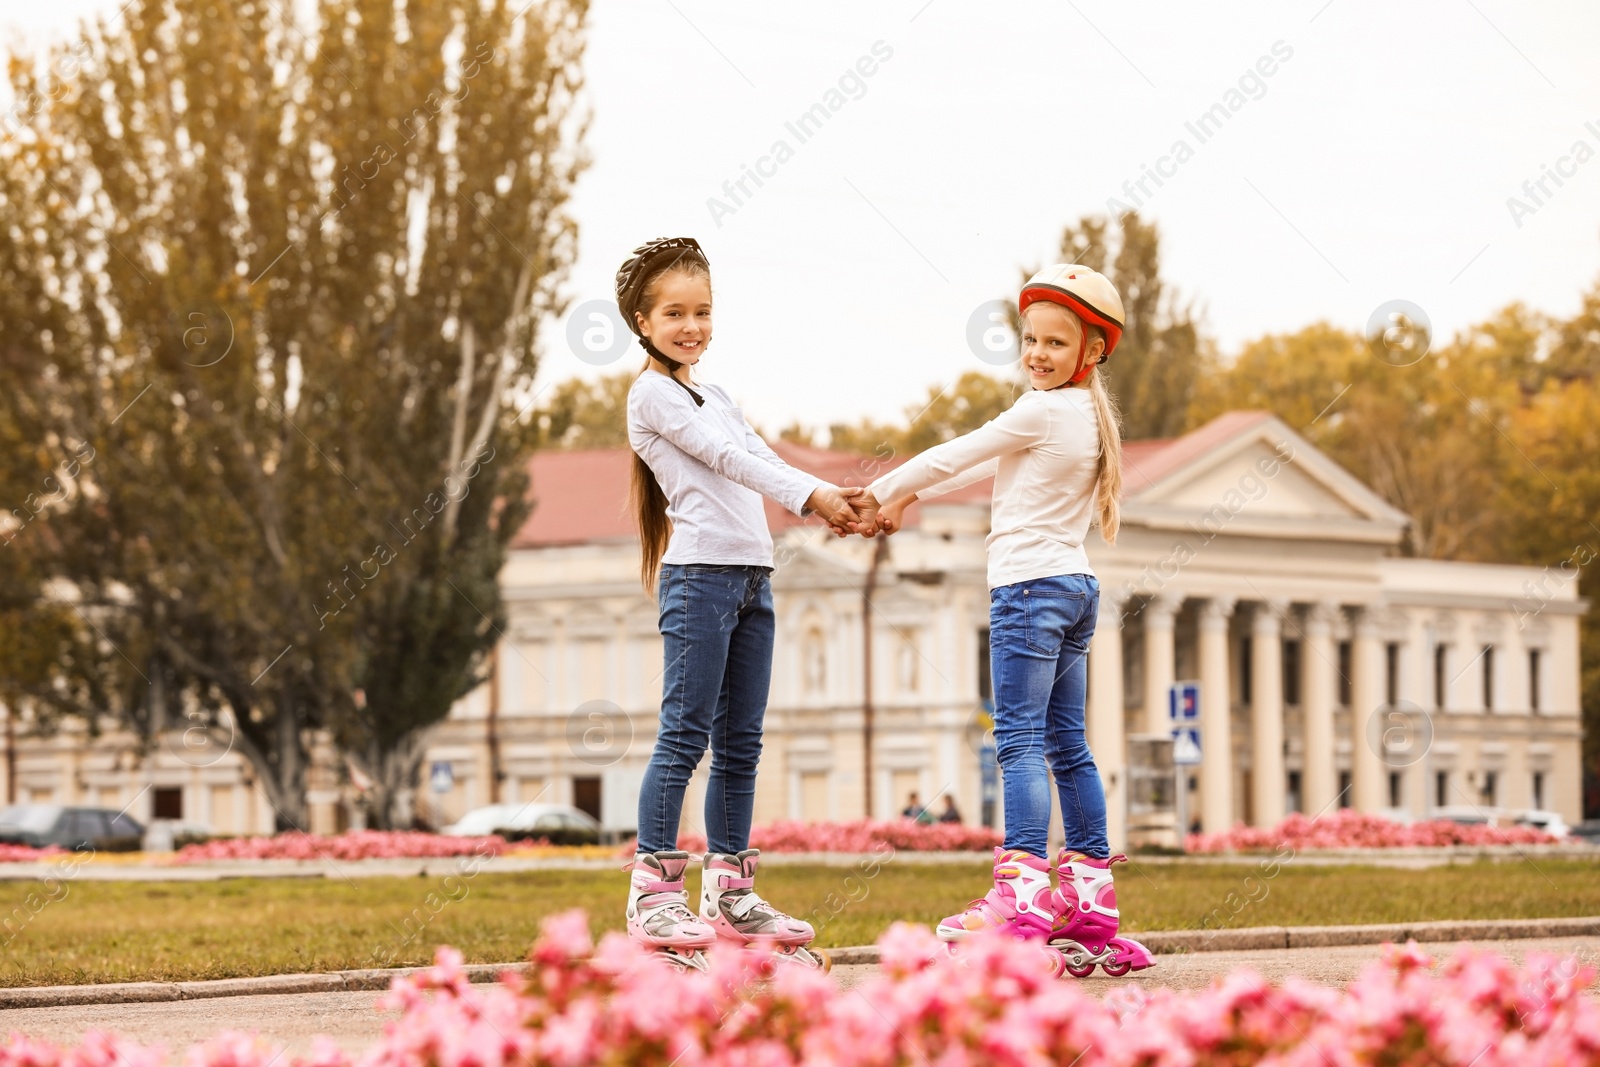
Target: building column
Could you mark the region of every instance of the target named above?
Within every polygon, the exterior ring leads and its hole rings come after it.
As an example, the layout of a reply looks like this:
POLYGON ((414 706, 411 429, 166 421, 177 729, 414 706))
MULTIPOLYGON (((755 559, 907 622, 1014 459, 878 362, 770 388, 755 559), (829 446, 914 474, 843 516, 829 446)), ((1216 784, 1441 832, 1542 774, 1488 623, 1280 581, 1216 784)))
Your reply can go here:
POLYGON ((1351 705, 1350 709, 1353 808, 1364 813, 1378 813, 1386 807, 1384 760, 1374 741, 1381 745, 1382 723, 1371 721, 1381 717, 1384 700, 1384 658, 1373 608, 1357 608, 1352 647, 1351 705))
POLYGON ((1125 593, 1101 590, 1096 630, 1089 649, 1089 705, 1087 711, 1087 736, 1104 785, 1107 814, 1107 834, 1113 854, 1122 850, 1126 843, 1127 765, 1124 716, 1122 613, 1127 598, 1125 593))
POLYGON ((1175 650, 1174 639, 1175 615, 1183 603, 1182 593, 1166 592, 1149 599, 1141 613, 1144 629, 1144 731, 1153 735, 1168 736, 1171 729, 1168 716, 1169 690, 1175 679, 1175 650))
POLYGON ((1281 617, 1288 606, 1285 600, 1270 600, 1256 604, 1252 620, 1251 691, 1252 772, 1252 804, 1255 826, 1274 827, 1283 818, 1286 787, 1283 753, 1283 700, 1281 617))
POLYGON ((1329 813, 1338 806, 1334 724, 1335 678, 1338 652, 1332 637, 1332 626, 1339 609, 1334 602, 1319 602, 1308 607, 1302 632, 1301 669, 1301 702, 1304 719, 1302 789, 1304 813, 1313 818, 1329 813))
POLYGON ((1202 831, 1207 833, 1225 830, 1232 824, 1234 811, 1228 642, 1228 622, 1236 602, 1232 596, 1213 596, 1202 604, 1199 614, 1200 717, 1202 752, 1200 774, 1202 831))

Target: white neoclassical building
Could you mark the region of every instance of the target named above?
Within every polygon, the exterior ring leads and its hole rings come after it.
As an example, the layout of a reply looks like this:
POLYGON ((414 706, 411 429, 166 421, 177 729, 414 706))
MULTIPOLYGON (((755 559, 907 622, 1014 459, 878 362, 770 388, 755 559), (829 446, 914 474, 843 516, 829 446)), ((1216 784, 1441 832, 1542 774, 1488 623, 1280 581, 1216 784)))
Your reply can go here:
MULTIPOLYGON (((1586 607, 1567 571, 1404 558, 1397 551, 1407 519, 1268 412, 1232 412, 1179 439, 1127 444, 1123 532, 1114 548, 1090 533, 1089 553, 1102 585, 1099 625, 1090 653, 1089 736, 1106 785, 1114 843, 1172 840, 1172 772, 1158 769, 1173 683, 1198 684, 1201 761, 1184 773, 1188 819, 1212 830, 1241 821, 1269 826, 1292 810, 1315 814, 1341 805, 1413 819, 1444 809, 1555 809, 1570 823, 1580 818, 1579 618, 1586 607)), ((779 564, 774 579, 778 643, 755 819, 839 820, 899 813, 913 791, 927 804, 947 793, 968 822, 1000 819, 987 718, 987 482, 911 509, 907 529, 889 539, 842 541, 769 505, 779 564)), ((653 743, 663 664, 655 603, 642 591, 627 499, 629 454, 622 450, 540 454, 531 465, 537 507, 516 540, 502 579, 509 619, 490 683, 462 701, 433 735, 417 804, 438 822, 492 801, 576 803, 617 831, 633 827, 639 783, 653 743)), ((273 813, 236 754, 195 756, 173 741, 143 759, 113 733, 91 743, 71 730, 50 739, 19 738, 0 772, 20 800, 107 804, 207 824, 219 832, 270 831, 273 813)), ((779 444, 789 462, 836 482, 862 484, 886 461, 779 444)), ((330 750, 317 761, 312 829, 343 826, 340 760, 330 750)), ((700 800, 692 794, 683 818, 697 828, 700 800)))
MULTIPOLYGON (((1169 691, 1176 681, 1198 682, 1201 760, 1189 776, 1188 815, 1206 829, 1277 822, 1290 810, 1316 814, 1339 805, 1413 819, 1444 809, 1554 809, 1571 823, 1581 817, 1578 619, 1585 608, 1572 581, 1535 568, 1411 559, 1398 555, 1406 518, 1268 412, 1232 412, 1179 439, 1128 443, 1122 536, 1113 548, 1091 531, 1089 553, 1102 585, 1099 626, 1090 654, 1089 737, 1107 787, 1113 840, 1170 837, 1174 816, 1150 809, 1150 748, 1141 738, 1170 738, 1169 691)), ((1001 814, 985 803, 988 677, 984 540, 991 482, 915 507, 906 531, 886 540, 840 539, 769 506, 779 565, 774 580, 779 637, 755 819, 843 819, 896 814, 915 791, 925 803, 948 792, 968 822, 1001 814)), ((451 765, 450 790, 430 801, 452 813, 496 799, 578 803, 618 829, 634 825, 637 789, 653 740, 662 666, 655 605, 641 590, 627 501, 627 452, 545 453, 532 464, 537 505, 503 575, 510 620, 494 684, 465 702, 438 732, 430 758, 451 765)), ((789 462, 835 481, 862 483, 881 461, 780 444, 789 462)), ((684 823, 697 824, 700 804, 691 796, 684 823)))

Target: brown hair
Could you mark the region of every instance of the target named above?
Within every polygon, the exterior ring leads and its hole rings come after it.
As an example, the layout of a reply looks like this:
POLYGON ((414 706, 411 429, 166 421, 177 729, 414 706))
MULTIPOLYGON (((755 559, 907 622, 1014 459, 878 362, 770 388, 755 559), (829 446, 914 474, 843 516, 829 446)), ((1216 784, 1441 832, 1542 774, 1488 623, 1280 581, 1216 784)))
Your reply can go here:
MULTIPOLYGON (((1122 444, 1117 406, 1106 387, 1103 375, 1097 365, 1078 386, 1089 389, 1096 412, 1098 439, 1098 464, 1095 494, 1096 517, 1103 540, 1108 544, 1114 544, 1120 528, 1120 498, 1122 494, 1122 444)), ((1051 304, 1074 317, 1083 333, 1086 343, 1097 338, 1104 342, 1106 338, 1104 329, 1098 325, 1087 323, 1070 308, 1060 304, 1051 304)))
MULTIPOLYGON (((631 499, 641 546, 641 580, 647 592, 652 592, 671 536, 672 528, 667 515, 668 500, 652 470, 638 453, 632 454, 631 499)), ((703 262, 693 257, 683 257, 664 265, 644 285, 637 313, 647 318, 658 300, 662 283, 669 274, 680 273, 692 278, 704 278, 709 285, 709 270, 703 262)), ((639 374, 650 373, 650 361, 648 357, 639 374)))

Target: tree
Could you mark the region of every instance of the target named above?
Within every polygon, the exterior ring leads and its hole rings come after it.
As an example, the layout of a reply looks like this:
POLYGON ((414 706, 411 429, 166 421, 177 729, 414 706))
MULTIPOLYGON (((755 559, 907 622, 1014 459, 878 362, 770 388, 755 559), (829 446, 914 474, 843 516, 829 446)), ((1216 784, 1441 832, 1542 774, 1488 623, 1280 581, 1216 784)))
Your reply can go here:
MULTIPOLYGON (((1009 408, 1023 387, 981 371, 968 371, 948 386, 931 386, 925 401, 908 406, 905 411, 906 424, 902 427, 865 419, 856 424, 833 424, 829 430, 829 448, 865 455, 896 455, 908 457, 978 428, 1009 408)), ((787 440, 797 440, 797 429, 791 428, 781 435, 787 440)))
POLYGON ((321 0, 312 29, 271 0, 137 0, 40 69, 13 63, 10 78, 28 120, 0 151, 0 427, 31 449, 1 469, 13 500, 33 491, 70 456, 86 456, 34 529, 11 527, 21 593, 0 608, 72 625, 50 639, 74 654, 21 662, 6 686, 42 725, 63 714, 116 717, 152 737, 183 717, 247 757, 283 824, 304 825, 307 748, 313 731, 328 730, 380 783, 379 821, 393 818, 416 765, 419 733, 476 683, 503 621, 495 578, 524 511, 524 462, 533 441, 506 402, 536 371, 536 322, 561 310, 556 292, 575 247, 565 202, 582 162, 575 104, 586 0, 546 0, 531 7, 473 0, 397 5, 387 0, 321 0), (71 52, 76 77, 59 77, 71 52))
POLYGON ((554 386, 547 401, 535 410, 533 422, 536 428, 540 447, 566 450, 577 449, 626 447, 628 443, 626 420, 628 392, 638 375, 638 371, 622 371, 594 380, 571 378, 554 386))

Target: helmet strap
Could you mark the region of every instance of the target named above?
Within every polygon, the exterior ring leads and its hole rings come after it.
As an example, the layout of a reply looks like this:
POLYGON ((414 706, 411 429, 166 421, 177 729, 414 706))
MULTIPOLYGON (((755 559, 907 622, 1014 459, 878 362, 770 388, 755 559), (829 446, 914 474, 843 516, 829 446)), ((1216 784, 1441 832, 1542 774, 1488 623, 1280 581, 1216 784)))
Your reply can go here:
POLYGON ((677 372, 684 367, 684 364, 660 352, 653 344, 648 337, 639 336, 639 342, 651 359, 661 364, 666 370, 671 379, 687 392, 697 406, 704 406, 704 398, 681 379, 677 377, 677 372))

